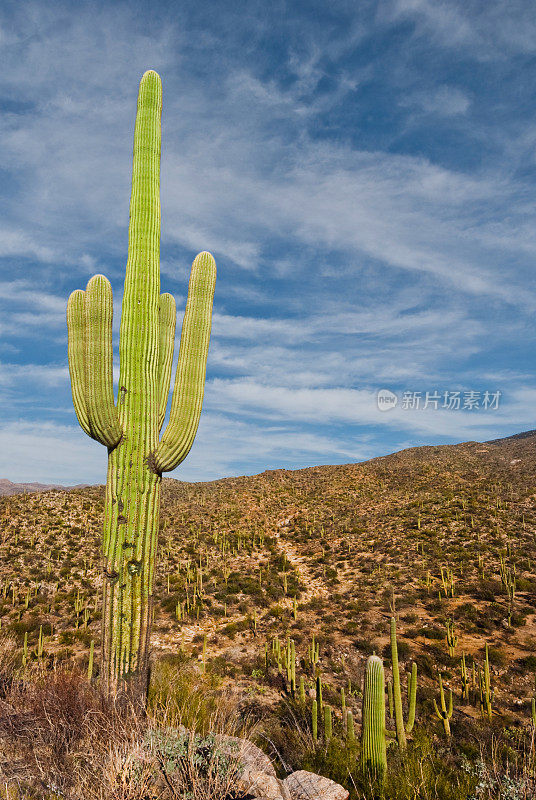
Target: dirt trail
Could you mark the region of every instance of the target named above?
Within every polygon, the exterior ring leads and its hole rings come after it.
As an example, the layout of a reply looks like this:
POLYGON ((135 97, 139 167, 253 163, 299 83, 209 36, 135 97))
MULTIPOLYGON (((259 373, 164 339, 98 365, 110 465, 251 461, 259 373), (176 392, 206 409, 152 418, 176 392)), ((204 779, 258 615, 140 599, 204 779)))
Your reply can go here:
POLYGON ((323 582, 320 578, 313 576, 310 567, 307 562, 307 557, 298 554, 291 542, 281 536, 281 529, 277 529, 273 535, 277 542, 279 550, 283 553, 298 575, 300 583, 306 587, 305 591, 301 594, 300 603, 305 603, 316 597, 326 598, 329 593, 323 582))

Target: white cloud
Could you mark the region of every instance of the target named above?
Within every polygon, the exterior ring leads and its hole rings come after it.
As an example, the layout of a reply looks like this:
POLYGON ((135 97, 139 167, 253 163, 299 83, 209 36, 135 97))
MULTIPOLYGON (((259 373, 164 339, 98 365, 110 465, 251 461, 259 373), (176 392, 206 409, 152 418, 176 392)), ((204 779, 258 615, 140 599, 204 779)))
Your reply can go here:
POLYGON ((21 384, 26 387, 30 384, 35 389, 41 390, 45 388, 49 389, 64 386, 68 383, 69 378, 68 367, 65 365, 29 364, 0 363, 0 386, 6 387, 21 384))
POLYGON ((0 475, 16 482, 34 481, 44 483, 57 483, 70 485, 87 482, 104 482, 106 473, 106 449, 89 439, 81 430, 48 422, 38 423, 19 421, 0 426, 0 475))
POLYGON ((470 100, 466 93, 455 87, 445 86, 438 86, 431 90, 424 92, 415 92, 401 99, 401 105, 420 110, 423 114, 428 114, 449 117, 453 117, 466 114, 470 107, 470 100))
MULTIPOLYGON (((424 158, 360 150, 346 142, 319 141, 310 136, 300 114, 301 94, 322 78, 315 52, 296 87, 284 91, 272 80, 262 81, 243 68, 222 73, 219 97, 196 81, 186 80, 175 97, 164 76, 164 139, 162 190, 164 243, 178 243, 191 251, 207 248, 248 270, 259 270, 264 245, 275 235, 314 248, 332 249, 357 261, 373 257, 390 268, 426 273, 466 294, 488 294, 513 303, 519 302, 519 287, 504 278, 483 237, 475 246, 483 220, 471 207, 477 202, 494 204, 499 195, 509 204, 510 224, 504 243, 535 253, 533 236, 516 210, 515 185, 499 174, 467 175, 435 166, 424 158), (273 130, 275 106, 282 124, 273 130)), ((135 92, 131 77, 139 64, 156 59, 169 68, 176 67, 184 37, 173 25, 160 39, 133 35, 125 9, 117 8, 110 16, 117 24, 117 39, 113 47, 102 19, 85 16, 71 20, 66 47, 49 28, 48 37, 19 47, 6 51, 8 61, 0 79, 5 90, 16 86, 23 99, 35 103, 35 113, 7 118, 0 130, 3 142, 0 165, 24 175, 24 190, 12 199, 8 232, 3 243, 8 252, 76 265, 87 274, 102 246, 115 256, 125 252, 130 176, 131 127, 135 92), (39 80, 34 82, 35 64, 40 63, 39 80), (39 241, 31 231, 29 222, 39 230, 39 241)), ((437 97, 419 102, 435 104, 446 113, 462 113, 465 100, 460 90, 439 86, 437 97)), ((501 247, 500 231, 495 227, 492 248, 501 247)), ((42 13, 34 8, 32 23, 36 26, 42 13)))
MULTIPOLYGON (((299 389, 263 384, 245 380, 215 380, 207 386, 206 405, 209 410, 217 410, 248 419, 265 419, 281 423, 285 421, 298 424, 312 423, 319 425, 345 424, 370 429, 376 426, 408 431, 415 435, 431 437, 432 441, 445 436, 460 440, 492 438, 497 430, 510 426, 515 430, 525 430, 533 427, 536 388, 520 387, 504 393, 498 409, 452 410, 443 409, 440 402, 436 410, 432 405, 426 410, 422 407, 414 409, 404 408, 401 402, 392 411, 384 412, 377 410, 376 390, 339 388, 303 388, 299 389)), ((474 387, 457 385, 451 389, 467 391, 474 387)), ((410 392, 423 389, 410 387, 410 392)), ((378 385, 376 389, 392 387, 378 385)), ((432 392, 435 387, 428 386, 432 392)))
MULTIPOLYGON (((219 272, 209 367, 220 377, 207 383, 206 415, 184 475, 228 475, 242 463, 361 458, 374 452, 373 444, 362 446, 362 429, 389 428, 418 436, 472 438, 495 435, 497 424, 531 427, 530 389, 513 396, 497 416, 400 412, 378 416, 372 384, 443 379, 455 372, 460 383, 492 372, 479 356, 487 349, 528 335, 536 304, 532 265, 536 252, 532 190, 515 169, 533 149, 533 133, 524 130, 512 145, 510 132, 473 119, 479 91, 456 85, 456 77, 415 81, 402 48, 387 87, 394 111, 405 118, 374 148, 359 130, 360 114, 382 115, 382 103, 361 108, 366 88, 386 66, 371 55, 369 63, 355 68, 356 45, 402 21, 414 20, 416 33, 406 41, 422 48, 462 48, 467 57, 488 58, 501 41, 507 51, 527 52, 535 47, 532 22, 522 32, 523 6, 473 8, 424 0, 396 0, 377 9, 373 23, 359 16, 336 37, 328 30, 302 29, 272 73, 236 57, 230 46, 210 71, 205 58, 224 43, 215 29, 193 38, 186 11, 162 28, 140 25, 131 6, 121 4, 64 14, 38 3, 21 4, 0 40, 2 97, 14 107, 0 118, 0 163, 7 195, 0 235, 0 255, 9 278, 0 286, 2 334, 51 344, 50 364, 39 364, 31 346, 24 355, 29 364, 3 364, 0 377, 10 409, 40 408, 46 417, 55 398, 57 414, 69 405, 64 308, 68 292, 101 270, 119 287, 126 255, 132 138, 137 78, 150 65, 160 70, 164 80, 162 180, 163 277, 178 289, 183 304, 191 255, 202 248, 215 251, 219 272), (397 149, 397 136, 425 118, 425 124, 452 125, 476 142, 493 136, 502 153, 467 171, 435 164, 415 147, 412 155, 397 149)), ((20 422, 1 441, 14 448, 47 450, 56 436, 59 456, 50 469, 62 473, 61 458, 70 459, 69 439, 87 442, 75 428, 20 422)), ((121 296, 116 290, 115 336, 117 344, 121 296)), ((528 383, 520 369, 516 384, 528 383)), ((262 14, 258 25, 271 28, 262 14)))
POLYGON ((384 20, 395 21, 403 19, 411 19, 415 21, 418 35, 427 36, 427 41, 444 47, 467 49, 470 57, 484 60, 505 58, 512 53, 533 53, 536 48, 536 22, 532 6, 524 0, 510 0, 507 4, 494 2, 477 4, 473 3, 468 4, 458 0, 392 0, 382 7, 380 15, 384 20))

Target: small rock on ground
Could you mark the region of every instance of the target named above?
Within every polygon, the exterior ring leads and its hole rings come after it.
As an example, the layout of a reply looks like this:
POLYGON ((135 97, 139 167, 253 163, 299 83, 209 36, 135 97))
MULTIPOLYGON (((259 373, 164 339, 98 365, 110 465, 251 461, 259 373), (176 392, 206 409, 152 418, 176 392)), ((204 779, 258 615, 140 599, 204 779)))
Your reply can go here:
POLYGON ((283 782, 283 786, 288 790, 292 800, 347 800, 349 793, 344 787, 333 781, 325 777, 302 770, 290 774, 283 782))

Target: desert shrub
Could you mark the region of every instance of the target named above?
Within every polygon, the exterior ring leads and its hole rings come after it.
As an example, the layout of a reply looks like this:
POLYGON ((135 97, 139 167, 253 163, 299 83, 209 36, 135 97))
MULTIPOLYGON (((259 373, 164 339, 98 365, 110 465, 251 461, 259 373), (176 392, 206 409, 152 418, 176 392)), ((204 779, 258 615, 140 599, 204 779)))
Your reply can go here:
POLYGON ((489 663, 492 665, 502 667, 507 663, 507 656, 505 652, 495 647, 488 647, 488 653, 489 663))
MULTIPOLYGON (((159 769, 171 791, 170 798, 189 798, 189 800, 231 800, 243 796, 236 785, 242 771, 240 760, 241 747, 238 741, 230 743, 224 741, 222 737, 212 732, 204 736, 182 729, 169 728, 165 729, 148 729, 143 744, 155 759, 159 769)), ((132 764, 132 783, 136 782, 140 765, 135 760, 132 764)))

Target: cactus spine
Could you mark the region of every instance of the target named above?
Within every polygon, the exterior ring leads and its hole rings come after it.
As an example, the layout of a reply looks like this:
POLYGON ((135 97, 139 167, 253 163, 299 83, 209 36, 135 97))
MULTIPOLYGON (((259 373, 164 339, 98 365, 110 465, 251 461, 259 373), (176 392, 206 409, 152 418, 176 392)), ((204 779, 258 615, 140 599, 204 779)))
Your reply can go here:
POLYGON ((144 696, 148 672, 148 656, 162 472, 174 469, 187 455, 193 443, 201 412, 216 271, 211 254, 201 252, 193 262, 169 422, 159 442, 159 436, 165 417, 172 366, 176 316, 175 300, 168 294, 160 294, 159 255, 160 231, 160 152, 161 80, 155 71, 147 71, 141 79, 135 129, 128 254, 120 330, 120 366, 118 403, 114 402, 112 371, 112 291, 109 281, 102 275, 93 276, 84 291, 77 290, 70 296, 67 311, 69 339, 69 363, 74 407, 81 427, 90 436, 106 446, 109 454, 103 544, 102 682, 108 695, 130 686, 134 694, 144 696))
POLYGON ((363 703, 362 742, 362 764, 364 769, 370 770, 375 777, 381 779, 387 768, 385 725, 385 680, 383 664, 378 656, 372 655, 367 661, 365 680, 363 703))

